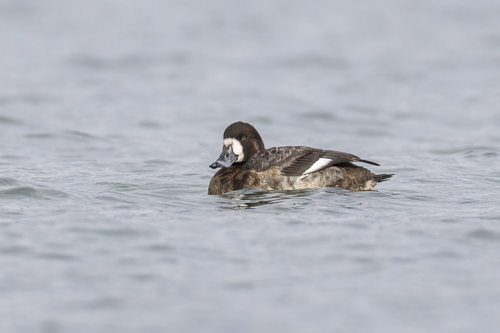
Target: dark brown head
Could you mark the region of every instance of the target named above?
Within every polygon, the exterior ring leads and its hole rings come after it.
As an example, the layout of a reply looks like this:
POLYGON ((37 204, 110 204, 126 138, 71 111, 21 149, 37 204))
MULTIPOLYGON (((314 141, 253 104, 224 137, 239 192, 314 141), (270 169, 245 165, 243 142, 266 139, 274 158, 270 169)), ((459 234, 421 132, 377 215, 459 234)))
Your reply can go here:
POLYGON ((256 129, 250 124, 242 122, 235 122, 226 128, 223 135, 224 143, 223 150, 217 161, 210 165, 211 168, 228 167, 235 163, 244 163, 255 154, 261 150, 265 149, 263 141, 256 129))

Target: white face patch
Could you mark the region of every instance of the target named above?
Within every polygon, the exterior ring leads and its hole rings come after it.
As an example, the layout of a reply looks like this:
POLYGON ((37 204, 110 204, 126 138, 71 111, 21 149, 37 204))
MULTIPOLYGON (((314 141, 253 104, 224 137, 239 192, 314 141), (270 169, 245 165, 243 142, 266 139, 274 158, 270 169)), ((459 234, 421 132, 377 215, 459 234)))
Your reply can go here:
POLYGON ((225 139, 224 140, 224 144, 227 148, 227 146, 232 146, 233 153, 238 156, 238 159, 234 162, 242 162, 244 158, 243 149, 243 148, 240 142, 237 140, 233 138, 227 138, 225 139))
POLYGON ((332 160, 328 158, 320 158, 308 169, 302 174, 304 175, 310 173, 312 173, 321 169, 322 169, 328 165, 332 160))

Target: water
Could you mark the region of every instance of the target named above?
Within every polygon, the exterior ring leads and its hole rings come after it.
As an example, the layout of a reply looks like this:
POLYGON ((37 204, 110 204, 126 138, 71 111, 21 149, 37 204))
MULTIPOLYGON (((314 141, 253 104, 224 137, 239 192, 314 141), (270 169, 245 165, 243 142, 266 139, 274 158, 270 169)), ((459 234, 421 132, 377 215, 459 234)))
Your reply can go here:
POLYGON ((0 229, 0 332, 496 332, 500 324, 500 111, 500 2, 492 0, 464 1, 257 1, 247 2, 213 1, 32 1, 4 0, 0 2, 0 229), (221 196, 207 196, 207 185, 214 171, 208 168, 220 152, 224 127, 237 120, 251 122, 260 132, 267 146, 302 145, 350 152, 383 165, 369 168, 379 173, 396 173, 390 181, 377 185, 379 192, 350 192, 336 188, 288 192, 240 191, 221 196))

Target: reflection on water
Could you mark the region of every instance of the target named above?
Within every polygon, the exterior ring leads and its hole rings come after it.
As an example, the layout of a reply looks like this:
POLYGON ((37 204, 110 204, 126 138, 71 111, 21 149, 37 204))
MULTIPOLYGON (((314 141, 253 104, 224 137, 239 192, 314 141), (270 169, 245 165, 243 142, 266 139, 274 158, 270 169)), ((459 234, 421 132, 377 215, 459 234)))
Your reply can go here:
MULTIPOLYGON (((261 206, 276 204, 295 199, 300 199, 300 205, 308 205, 308 201, 304 199, 322 190, 323 189, 305 189, 297 190, 275 191, 269 191, 258 189, 244 189, 224 194, 218 196, 228 200, 224 201, 218 201, 222 209, 249 209, 261 206)), ((345 190, 335 188, 327 189, 333 192, 341 192, 345 190)))
POLYGON ((220 195, 219 197, 229 199, 225 201, 218 201, 222 209, 250 209, 255 207, 280 203, 284 201, 299 197, 306 197, 311 194, 311 190, 282 191, 268 191, 257 189, 244 189, 220 195))

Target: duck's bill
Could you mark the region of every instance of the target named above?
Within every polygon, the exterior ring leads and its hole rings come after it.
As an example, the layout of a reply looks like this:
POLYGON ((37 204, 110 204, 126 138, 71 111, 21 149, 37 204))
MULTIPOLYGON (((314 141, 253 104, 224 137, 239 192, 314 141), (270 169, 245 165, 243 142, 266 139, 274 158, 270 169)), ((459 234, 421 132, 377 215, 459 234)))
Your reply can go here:
POLYGON ((210 168, 215 169, 221 167, 229 167, 237 160, 238 156, 233 153, 232 146, 224 146, 222 152, 217 160, 209 166, 210 168))

